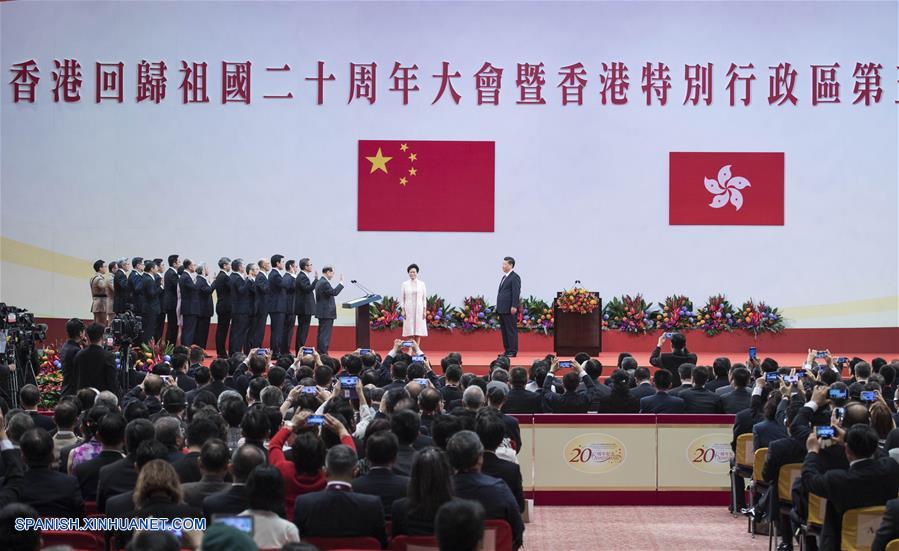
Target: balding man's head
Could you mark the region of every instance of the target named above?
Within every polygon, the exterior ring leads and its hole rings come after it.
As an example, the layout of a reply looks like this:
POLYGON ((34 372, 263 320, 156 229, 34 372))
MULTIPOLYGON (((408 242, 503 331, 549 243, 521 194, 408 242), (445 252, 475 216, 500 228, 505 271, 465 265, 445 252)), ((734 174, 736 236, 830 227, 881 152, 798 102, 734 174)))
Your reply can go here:
POLYGON ((476 410, 483 406, 485 398, 483 390, 479 387, 474 385, 467 387, 463 394, 463 402, 466 408, 472 410, 476 410))

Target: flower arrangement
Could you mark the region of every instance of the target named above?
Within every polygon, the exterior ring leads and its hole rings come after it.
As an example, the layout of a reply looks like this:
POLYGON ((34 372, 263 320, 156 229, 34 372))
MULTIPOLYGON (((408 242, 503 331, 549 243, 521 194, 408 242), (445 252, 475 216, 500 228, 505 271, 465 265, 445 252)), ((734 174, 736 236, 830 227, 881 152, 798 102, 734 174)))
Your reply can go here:
POLYGON ((374 330, 384 330, 397 328, 401 326, 403 321, 403 317, 400 312, 400 308, 397 299, 389 296, 384 296, 382 300, 378 303, 373 303, 369 306, 370 312, 370 327, 374 330))
MULTIPOLYGON (((166 343, 162 340, 158 341, 152 339, 147 343, 143 343, 133 348, 132 353, 134 369, 150 373, 155 365, 170 362, 174 347, 171 343, 166 343)), ((116 363, 120 363, 120 357, 117 353, 116 363)))
POLYGON ((426 317, 428 329, 451 330, 456 327, 455 316, 456 308, 446 302, 444 298, 435 294, 428 297, 426 303, 426 317))
POLYGON ((527 298, 522 300, 518 312, 518 328, 523 332, 541 332, 548 335, 553 330, 554 324, 553 313, 551 307, 544 301, 533 296, 527 298))
POLYGON ((635 296, 625 295, 621 297, 615 297, 605 305, 603 316, 603 329, 618 330, 622 332, 638 334, 644 333, 653 328, 655 324, 649 311, 649 306, 640 293, 635 296))
POLYGON ((732 306, 723 295, 719 294, 709 298, 705 306, 700 309, 696 318, 696 327, 704 332, 709 336, 713 336, 723 332, 731 332, 736 324, 735 311, 732 306))
POLYGON ((495 313, 495 307, 490 305, 482 295, 476 296, 465 297, 462 308, 455 313, 455 319, 457 326, 461 327, 463 333, 468 333, 479 330, 496 330, 499 326, 499 320, 495 313))
POLYGON ((780 333, 784 328, 784 322, 783 317, 777 309, 769 306, 763 302, 756 303, 751 299, 743 303, 737 316, 736 326, 756 335, 763 332, 780 333))
POLYGON ((40 391, 42 401, 38 404, 38 408, 48 410, 55 408, 61 396, 61 386, 63 378, 60 359, 58 353, 59 347, 57 343, 52 346, 44 348, 38 352, 39 364, 38 372, 36 375, 36 383, 40 391))
POLYGON ((592 293, 580 287, 576 287, 562 291, 556 300, 556 305, 559 311, 572 313, 589 314, 595 311, 599 304, 598 298, 592 293))
POLYGON ((657 303, 661 310, 653 315, 658 328, 664 331, 682 331, 692 329, 695 323, 695 314, 692 301, 688 297, 681 295, 667 296, 664 302, 657 303))

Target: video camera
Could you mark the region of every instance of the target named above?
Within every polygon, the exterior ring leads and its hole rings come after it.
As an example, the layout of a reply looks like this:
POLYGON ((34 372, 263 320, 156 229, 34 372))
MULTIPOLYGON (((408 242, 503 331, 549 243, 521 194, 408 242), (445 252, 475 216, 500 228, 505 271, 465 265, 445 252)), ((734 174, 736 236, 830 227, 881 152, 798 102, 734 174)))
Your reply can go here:
POLYGON ((142 318, 139 316, 135 316, 131 311, 127 311, 120 314, 115 315, 108 330, 111 334, 114 340, 116 345, 130 344, 138 341, 143 330, 142 323, 142 318))
POLYGON ((35 342, 46 340, 48 325, 40 323, 35 323, 33 314, 25 309, 14 306, 10 306, 5 303, 0 303, 0 328, 13 346, 5 347, 7 357, 15 353, 15 348, 32 348, 35 342))

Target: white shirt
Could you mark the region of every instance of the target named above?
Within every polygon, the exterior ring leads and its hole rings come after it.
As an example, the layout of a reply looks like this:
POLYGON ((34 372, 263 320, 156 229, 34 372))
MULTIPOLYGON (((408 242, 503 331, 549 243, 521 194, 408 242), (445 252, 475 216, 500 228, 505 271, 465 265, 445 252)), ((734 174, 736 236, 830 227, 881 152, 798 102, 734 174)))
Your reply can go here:
POLYGON ((308 272, 304 271, 302 273, 304 274, 309 282, 312 283, 314 282, 314 276, 312 272, 308 272))
POLYGON ((286 543, 300 541, 298 528, 294 523, 281 518, 276 514, 270 511, 248 509, 241 512, 239 516, 253 516, 253 539, 259 549, 279 549, 286 543))

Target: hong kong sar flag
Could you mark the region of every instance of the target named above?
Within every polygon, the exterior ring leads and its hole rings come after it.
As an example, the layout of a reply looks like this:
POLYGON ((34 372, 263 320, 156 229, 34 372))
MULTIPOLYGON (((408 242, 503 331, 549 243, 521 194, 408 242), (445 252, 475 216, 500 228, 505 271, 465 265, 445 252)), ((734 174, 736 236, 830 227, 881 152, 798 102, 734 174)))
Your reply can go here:
POLYGON ((358 146, 358 231, 433 231, 456 232, 494 232, 494 141, 418 141, 360 140, 358 146))
POLYGON ((688 152, 670 152, 669 157, 669 225, 784 225, 784 152, 734 152, 730 153, 688 152))

